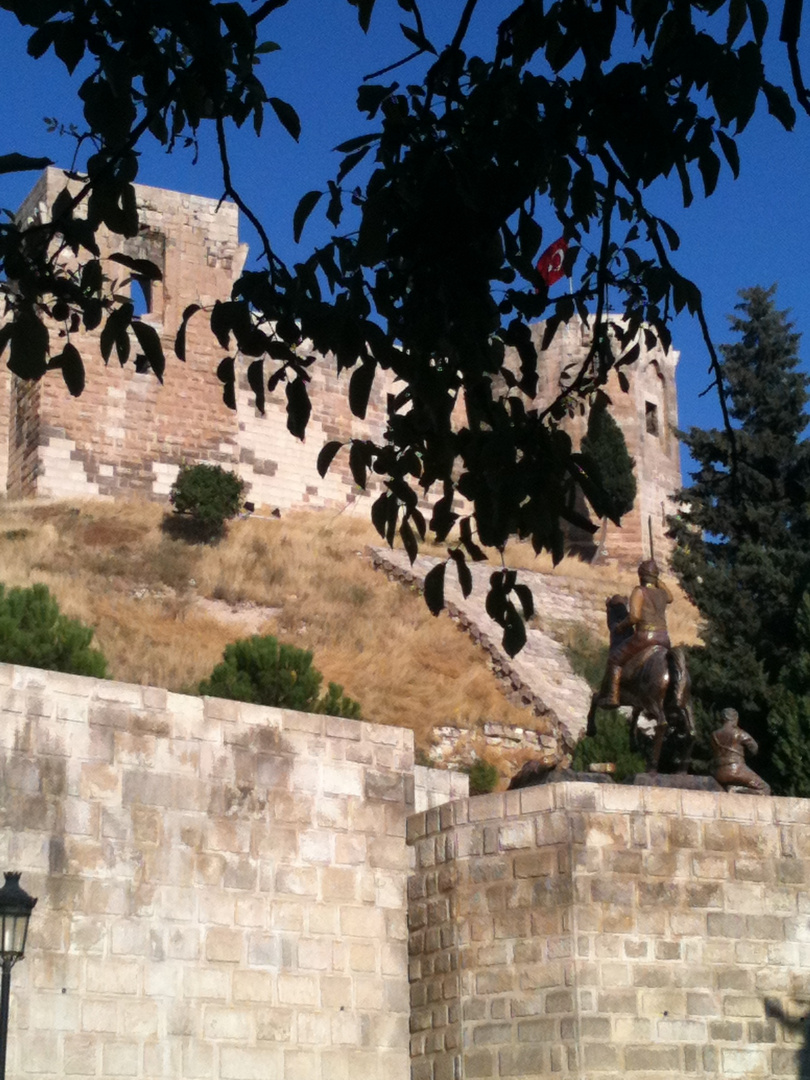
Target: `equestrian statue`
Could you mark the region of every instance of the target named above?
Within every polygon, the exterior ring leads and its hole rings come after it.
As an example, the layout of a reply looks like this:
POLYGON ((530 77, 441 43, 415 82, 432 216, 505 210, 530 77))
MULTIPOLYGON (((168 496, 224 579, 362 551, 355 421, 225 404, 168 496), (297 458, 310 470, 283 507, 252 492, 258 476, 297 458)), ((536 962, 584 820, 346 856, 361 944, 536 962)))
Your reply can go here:
POLYGON ((596 734, 595 718, 596 708, 612 709, 622 706, 632 706, 631 741, 637 744, 637 724, 641 715, 649 718, 655 726, 649 760, 650 772, 657 773, 666 738, 667 754, 674 764, 674 771, 686 773, 689 767, 695 732, 691 701, 690 680, 682 648, 672 648, 666 624, 666 609, 673 596, 660 579, 659 568, 652 558, 641 563, 638 569, 639 583, 633 590, 628 603, 626 597, 616 595, 606 600, 606 613, 611 637, 607 668, 601 689, 593 695, 588 717, 587 735, 596 734))

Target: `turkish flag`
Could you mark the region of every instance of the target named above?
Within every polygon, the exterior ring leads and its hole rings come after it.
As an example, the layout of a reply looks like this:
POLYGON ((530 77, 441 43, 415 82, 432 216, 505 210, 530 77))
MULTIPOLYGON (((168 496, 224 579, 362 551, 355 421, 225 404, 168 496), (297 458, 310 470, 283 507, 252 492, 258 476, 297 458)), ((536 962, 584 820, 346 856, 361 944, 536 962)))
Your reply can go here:
POLYGON ((551 286, 560 280, 565 276, 563 268, 564 257, 568 247, 566 239, 563 237, 553 243, 544 251, 536 265, 537 270, 547 286, 551 286))

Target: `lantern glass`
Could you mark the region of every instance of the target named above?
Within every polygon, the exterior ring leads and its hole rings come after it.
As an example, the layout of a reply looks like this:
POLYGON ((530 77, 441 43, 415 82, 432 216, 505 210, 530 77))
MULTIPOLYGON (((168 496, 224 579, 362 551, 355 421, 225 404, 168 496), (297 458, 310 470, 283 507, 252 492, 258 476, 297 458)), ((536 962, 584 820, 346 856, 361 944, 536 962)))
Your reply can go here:
POLYGON ((29 918, 29 913, 10 913, 2 915, 2 939, 0 948, 3 958, 20 958, 24 954, 29 918))
POLYGON ((14 963, 23 956, 26 942, 28 926, 31 912, 37 901, 28 895, 19 885, 19 873, 7 873, 5 875, 5 883, 0 892, 0 957, 5 965, 14 963))

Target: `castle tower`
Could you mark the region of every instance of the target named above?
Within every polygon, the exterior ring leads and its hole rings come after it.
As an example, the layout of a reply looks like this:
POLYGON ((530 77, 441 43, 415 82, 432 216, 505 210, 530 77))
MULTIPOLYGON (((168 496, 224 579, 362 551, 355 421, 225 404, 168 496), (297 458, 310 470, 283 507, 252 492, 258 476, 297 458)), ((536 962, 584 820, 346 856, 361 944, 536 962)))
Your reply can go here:
MULTIPOLYGON (((621 528, 608 522, 604 543, 604 553, 608 560, 632 567, 653 554, 664 566, 673 543, 666 537, 666 517, 676 511, 671 495, 681 487, 675 374, 680 354, 672 348, 667 353, 659 343, 648 349, 642 334, 638 360, 622 369, 629 385, 623 391, 617 370, 612 370, 604 389, 611 401, 610 412, 622 430, 628 450, 635 463, 637 494, 634 507, 622 520, 621 528)), ((546 351, 540 352, 545 323, 537 323, 531 329, 538 354, 539 394, 542 406, 550 404, 585 361, 591 344, 591 329, 578 318, 560 326, 546 351)), ((587 431, 587 415, 577 415, 565 420, 565 425, 577 447, 587 431)))

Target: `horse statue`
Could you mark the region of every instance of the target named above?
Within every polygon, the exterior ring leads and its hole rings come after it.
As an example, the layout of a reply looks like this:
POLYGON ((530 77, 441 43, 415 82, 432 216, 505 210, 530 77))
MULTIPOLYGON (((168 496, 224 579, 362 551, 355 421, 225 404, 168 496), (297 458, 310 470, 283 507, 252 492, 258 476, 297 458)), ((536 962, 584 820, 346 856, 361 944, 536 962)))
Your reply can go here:
MULTIPOLYGON (((619 699, 620 705, 633 707, 630 725, 631 744, 638 749, 638 722, 641 715, 649 718, 655 726, 648 762, 649 772, 657 773, 663 749, 672 772, 687 773, 690 764, 695 731, 691 700, 691 684, 683 650, 652 643, 648 648, 629 659, 622 668, 619 699)), ((615 596, 607 601, 607 618, 612 647, 617 644, 616 628, 628 615, 627 598, 615 596)), ((595 715, 600 692, 593 694, 587 722, 587 736, 596 735, 595 715)))

